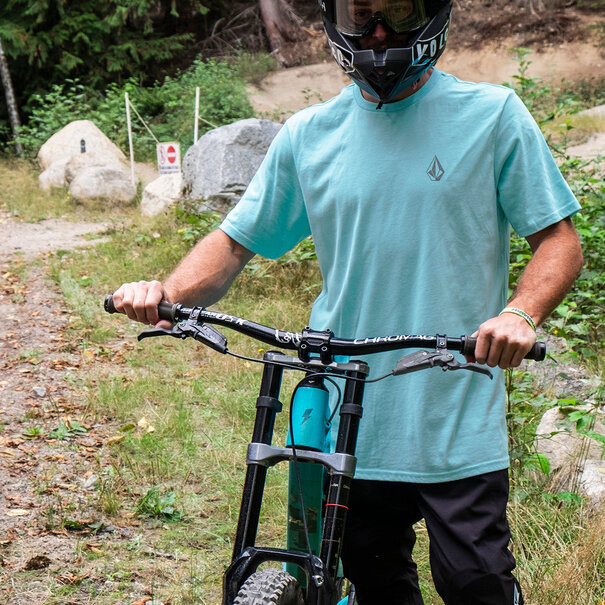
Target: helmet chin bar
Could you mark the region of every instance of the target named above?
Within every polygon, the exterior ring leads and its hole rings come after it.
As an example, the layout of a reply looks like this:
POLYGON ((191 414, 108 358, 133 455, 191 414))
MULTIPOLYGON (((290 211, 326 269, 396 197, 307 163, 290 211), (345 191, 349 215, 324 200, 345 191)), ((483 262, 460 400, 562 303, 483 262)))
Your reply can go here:
POLYGON ((392 48, 385 51, 364 50, 357 51, 354 56, 355 63, 347 73, 359 87, 373 97, 379 100, 380 105, 390 102, 408 88, 418 81, 422 76, 433 64, 428 60, 422 60, 422 56, 416 63, 412 61, 413 52, 412 48, 392 48))
POLYGON ((364 80, 360 80, 356 82, 363 90, 380 101, 380 105, 391 102, 402 93, 419 81, 426 72, 431 67, 431 63, 427 61, 417 64, 410 65, 398 79, 395 73, 390 69, 382 67, 381 63, 377 61, 375 69, 370 72, 364 80))

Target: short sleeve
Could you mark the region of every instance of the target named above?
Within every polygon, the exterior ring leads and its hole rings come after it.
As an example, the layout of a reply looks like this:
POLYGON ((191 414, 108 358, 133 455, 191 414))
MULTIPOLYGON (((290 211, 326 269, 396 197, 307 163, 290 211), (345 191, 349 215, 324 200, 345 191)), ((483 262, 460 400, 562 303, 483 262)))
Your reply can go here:
POLYGON ((560 172, 537 124, 527 109, 516 95, 511 92, 504 104, 496 132, 495 173, 499 203, 505 215, 515 231, 522 237, 530 235, 576 213, 581 207, 560 172))
POLYGON ((224 232, 239 243, 255 253, 268 258, 279 258, 311 233, 303 196, 298 177, 287 123, 279 132, 273 141, 262 163, 239 202, 228 214, 220 227, 224 232))

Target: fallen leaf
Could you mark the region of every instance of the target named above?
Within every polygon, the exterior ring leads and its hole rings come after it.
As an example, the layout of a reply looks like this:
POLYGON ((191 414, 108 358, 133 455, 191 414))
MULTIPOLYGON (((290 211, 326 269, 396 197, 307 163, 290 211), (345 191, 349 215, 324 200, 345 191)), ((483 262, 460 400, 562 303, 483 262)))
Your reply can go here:
POLYGON ((29 514, 30 511, 28 511, 24 509, 11 509, 6 512, 6 515, 10 517, 24 516, 29 514))
POLYGON ((103 443, 106 445, 111 445, 120 442, 126 438, 126 435, 120 435, 118 436, 112 437, 108 439, 103 443))
POLYGON ((88 572, 81 574, 76 574, 66 573, 57 575, 57 580, 61 583, 65 585, 76 585, 81 583, 85 579, 89 577, 91 573, 89 570, 88 572))

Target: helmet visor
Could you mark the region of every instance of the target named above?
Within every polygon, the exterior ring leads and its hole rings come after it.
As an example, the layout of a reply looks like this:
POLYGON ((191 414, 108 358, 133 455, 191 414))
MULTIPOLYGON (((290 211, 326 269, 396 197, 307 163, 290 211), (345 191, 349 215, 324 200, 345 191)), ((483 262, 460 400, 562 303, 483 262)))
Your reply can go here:
POLYGON ((426 17, 423 0, 334 0, 335 27, 341 34, 359 37, 368 35, 379 22, 383 23, 396 33, 408 32, 424 26, 430 21, 430 17, 426 17))

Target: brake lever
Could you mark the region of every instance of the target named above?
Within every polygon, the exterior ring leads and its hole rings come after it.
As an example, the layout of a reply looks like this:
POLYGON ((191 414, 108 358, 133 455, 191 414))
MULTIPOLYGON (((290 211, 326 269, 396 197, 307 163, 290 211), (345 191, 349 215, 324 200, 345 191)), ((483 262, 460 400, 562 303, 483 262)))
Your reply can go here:
POLYGON ((443 371, 463 369, 486 375, 493 379, 493 375, 491 371, 480 364, 472 363, 461 363, 456 360, 452 354, 444 350, 438 350, 435 352, 419 351, 403 357, 398 360, 392 375, 401 375, 435 367, 441 367, 443 371))
POLYGON ((168 329, 156 328, 148 329, 143 331, 137 336, 137 340, 140 341, 146 338, 156 337, 163 336, 171 336, 176 338, 183 339, 187 338, 189 335, 175 327, 176 328, 168 329))
POLYGON ((461 363, 455 360, 453 360, 447 364, 443 368, 444 371, 449 370, 457 370, 462 369, 471 371, 489 376, 490 379, 493 379, 493 374, 489 369, 484 366, 477 363, 461 363))
POLYGON ((145 330, 138 335, 139 341, 145 338, 163 336, 170 336, 181 339, 185 339, 190 337, 223 354, 227 352, 227 341, 226 337, 212 326, 204 324, 199 324, 190 319, 179 323, 171 329, 156 328, 145 330))

